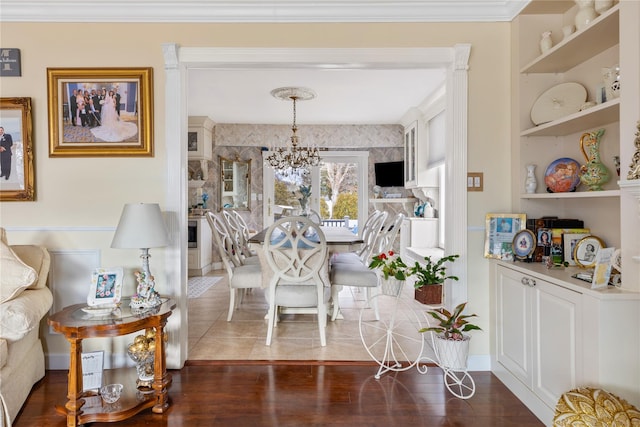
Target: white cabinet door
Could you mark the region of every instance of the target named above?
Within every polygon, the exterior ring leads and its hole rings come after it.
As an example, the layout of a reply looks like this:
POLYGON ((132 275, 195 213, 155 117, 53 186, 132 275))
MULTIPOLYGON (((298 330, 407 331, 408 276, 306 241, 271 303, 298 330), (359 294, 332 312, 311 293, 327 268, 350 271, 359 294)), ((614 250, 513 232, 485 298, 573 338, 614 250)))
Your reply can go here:
POLYGON ((533 365, 532 360, 533 351, 531 347, 532 341, 531 335, 532 331, 531 318, 530 288, 521 282, 525 276, 520 273, 498 266, 496 289, 497 328, 496 335, 497 350, 496 359, 502 365, 523 383, 530 388, 532 384, 532 369, 533 365))
POLYGON ((581 308, 581 294, 499 265, 496 286, 497 329, 496 334, 497 349, 496 360, 530 389, 550 408, 554 408, 558 399, 563 393, 576 387, 582 381, 582 357, 580 353, 582 346, 582 327, 579 321, 582 315, 581 308))
POLYGON ((581 303, 581 294, 539 279, 529 279, 534 281, 531 290, 532 297, 533 331, 532 336, 534 340, 533 367, 534 377, 533 390, 549 407, 554 408, 558 399, 563 393, 576 387, 582 383, 581 350, 582 346, 581 303))

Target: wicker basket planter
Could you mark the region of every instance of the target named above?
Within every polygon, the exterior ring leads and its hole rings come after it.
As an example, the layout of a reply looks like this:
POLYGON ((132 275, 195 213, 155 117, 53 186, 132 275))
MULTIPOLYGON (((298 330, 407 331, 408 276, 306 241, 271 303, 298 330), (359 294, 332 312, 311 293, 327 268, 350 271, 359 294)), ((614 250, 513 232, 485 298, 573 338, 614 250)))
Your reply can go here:
POLYGON ((441 305, 443 297, 443 284, 436 284, 434 285, 426 285, 416 289, 415 290, 414 296, 416 300, 423 304, 430 305, 441 305))

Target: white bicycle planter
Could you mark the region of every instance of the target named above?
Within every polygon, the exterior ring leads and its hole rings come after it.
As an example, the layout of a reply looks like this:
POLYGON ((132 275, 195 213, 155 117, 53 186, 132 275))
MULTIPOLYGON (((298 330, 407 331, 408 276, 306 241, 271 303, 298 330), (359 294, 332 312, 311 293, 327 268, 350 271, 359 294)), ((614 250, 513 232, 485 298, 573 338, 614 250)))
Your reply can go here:
POLYGON ((422 374, 426 374, 429 368, 427 363, 434 363, 444 371, 444 383, 448 390, 455 396, 462 399, 469 399, 475 392, 475 382, 466 369, 466 352, 459 348, 459 344, 468 346, 468 341, 457 341, 458 345, 450 345, 451 343, 439 338, 433 332, 419 333, 424 324, 429 326, 429 319, 424 315, 422 320, 415 308, 401 298, 403 281, 384 280, 381 293, 370 298, 367 305, 361 309, 359 320, 360 336, 366 351, 380 367, 374 377, 378 379, 385 373, 391 371, 405 371, 414 367, 422 374), (381 312, 379 321, 370 321, 365 319, 366 307, 375 303, 384 308, 381 312), (427 341, 435 354, 435 359, 423 355, 425 341, 427 341), (444 346, 440 345, 439 341, 445 341, 444 346))

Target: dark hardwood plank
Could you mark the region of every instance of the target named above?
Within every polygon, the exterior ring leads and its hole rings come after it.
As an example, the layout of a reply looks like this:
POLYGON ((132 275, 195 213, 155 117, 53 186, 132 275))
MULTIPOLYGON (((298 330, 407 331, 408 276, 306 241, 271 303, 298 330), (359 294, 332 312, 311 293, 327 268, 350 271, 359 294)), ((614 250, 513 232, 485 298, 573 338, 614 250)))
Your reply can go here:
MULTIPOLYGON (((260 362, 246 363, 236 362, 190 363, 181 370, 171 370, 173 382, 169 390, 170 408, 165 414, 154 414, 148 409, 130 419, 117 422, 117 426, 251 426, 440 426, 444 427, 463 426, 486 427, 515 426, 542 426, 541 422, 490 372, 472 372, 477 387, 475 395, 464 401, 451 395, 443 384, 441 369, 431 367, 426 375, 420 374, 414 369, 404 372, 386 374, 379 381, 373 377, 378 368, 370 363, 279 362, 260 362)), ((47 371, 45 378, 36 385, 15 422, 14 427, 49 426, 66 426, 66 419, 54 410, 55 404, 64 403, 66 393, 67 371, 47 371)), ((96 427, 115 425, 108 423, 92 423, 96 427)))

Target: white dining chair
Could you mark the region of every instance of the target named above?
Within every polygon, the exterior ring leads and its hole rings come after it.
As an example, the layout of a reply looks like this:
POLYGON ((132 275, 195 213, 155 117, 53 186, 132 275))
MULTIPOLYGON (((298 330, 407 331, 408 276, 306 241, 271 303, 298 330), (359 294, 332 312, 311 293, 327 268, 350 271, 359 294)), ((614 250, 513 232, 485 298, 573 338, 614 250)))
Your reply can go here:
POLYGON ((399 212, 389 223, 383 225, 382 230, 378 235, 373 245, 373 250, 369 253, 370 257, 364 261, 359 258, 350 262, 342 262, 332 263, 330 273, 330 279, 332 287, 332 300, 333 304, 331 316, 332 321, 336 319, 339 313, 339 294, 344 286, 356 287, 365 289, 365 301, 373 301, 373 307, 376 320, 379 320, 379 310, 377 304, 377 298, 371 298, 378 294, 380 283, 380 273, 378 269, 373 270, 369 268, 369 264, 372 258, 371 254, 374 250, 377 254, 387 252, 392 249, 395 240, 398 234, 405 216, 399 212))
POLYGON ((242 301, 242 299, 247 289, 262 287, 262 272, 260 263, 250 264, 244 264, 226 225, 220 217, 210 212, 206 212, 206 218, 211 228, 215 243, 228 275, 229 288, 230 292, 227 321, 231 321, 235 310, 242 301))
POLYGON ((245 232, 244 222, 234 210, 222 210, 222 217, 231 237, 235 243, 235 247, 238 248, 240 257, 242 264, 258 264, 259 260, 255 252, 251 250, 248 240, 249 239, 248 232, 248 228, 245 232))
POLYGON ((267 229, 264 244, 264 256, 272 273, 267 294, 267 299, 269 306, 266 345, 271 345, 274 328, 278 319, 280 308, 299 313, 317 314, 321 346, 326 346, 327 305, 330 297, 330 287, 328 281, 323 277, 322 270, 327 268, 328 252, 325 236, 318 224, 305 217, 287 217, 278 220, 267 229))
POLYGON ((308 214, 307 217, 315 223, 319 225, 323 224, 322 223, 322 220, 320 215, 317 211, 310 209, 308 214))
POLYGON ((363 243, 356 251, 339 253, 333 256, 331 261, 332 265, 340 263, 350 263, 363 264, 368 263, 372 253, 377 249, 376 244, 380 238, 380 233, 384 231, 384 225, 389 212, 376 210, 369 215, 363 227, 362 234, 363 243))

